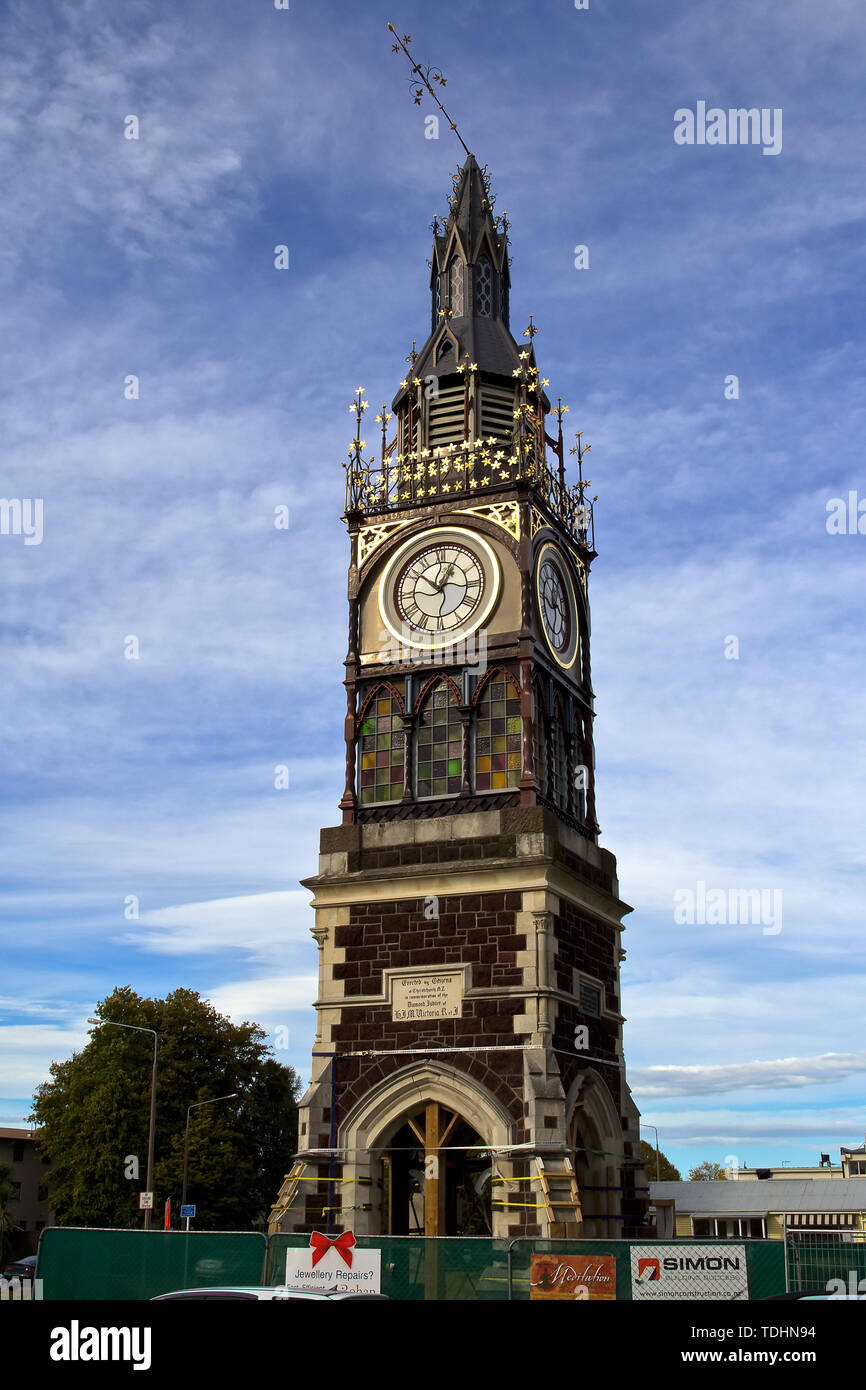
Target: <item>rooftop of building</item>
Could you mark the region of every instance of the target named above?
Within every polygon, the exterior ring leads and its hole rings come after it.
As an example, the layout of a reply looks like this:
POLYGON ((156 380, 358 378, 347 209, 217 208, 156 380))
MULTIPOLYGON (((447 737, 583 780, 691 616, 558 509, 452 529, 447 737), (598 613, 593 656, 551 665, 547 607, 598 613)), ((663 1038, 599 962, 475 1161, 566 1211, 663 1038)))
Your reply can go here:
POLYGON ((665 1182, 650 1182, 650 1200, 673 1200, 678 1211, 708 1214, 752 1214, 849 1211, 866 1213, 866 1178, 778 1178, 761 1182, 743 1182, 727 1180, 665 1182))

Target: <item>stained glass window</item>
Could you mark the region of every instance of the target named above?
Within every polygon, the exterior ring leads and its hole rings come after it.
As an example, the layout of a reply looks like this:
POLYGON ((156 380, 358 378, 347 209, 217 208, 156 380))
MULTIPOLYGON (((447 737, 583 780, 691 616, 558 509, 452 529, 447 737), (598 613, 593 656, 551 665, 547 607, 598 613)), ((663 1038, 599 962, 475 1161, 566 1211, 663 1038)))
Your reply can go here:
POLYGON ((535 772, 541 794, 546 795, 548 778, 547 769, 547 744, 544 722, 545 718, 543 706, 536 691, 533 696, 534 757, 535 761, 535 772))
POLYGON ((360 742, 360 788, 362 804, 400 800, 404 793, 405 735, 398 702, 386 687, 381 687, 368 707, 362 724, 360 742))
POLYGON ((554 708, 554 716, 551 726, 551 761, 552 783, 550 794, 554 802, 563 809, 567 809, 568 797, 566 743, 562 709, 557 701, 554 708))
POLYGON ((457 317, 464 316, 464 292, 463 261, 455 255, 450 264, 450 287, 452 316, 457 317))
POLYGON ((417 769, 416 792, 418 799, 459 793, 462 785, 463 730, 454 693, 446 683, 439 681, 425 699, 417 730, 417 769))
POLYGON ((518 688, 503 674, 496 673, 484 687, 477 711, 475 727, 475 791, 501 790, 518 786, 522 770, 522 726, 518 688))
POLYGON ((482 255, 479 259, 475 273, 476 305, 476 311, 479 316, 490 317, 492 310, 492 265, 487 255, 482 255))
POLYGON ((573 807, 575 815, 582 821, 586 820, 587 790, 589 773, 588 766, 585 761, 582 734, 582 720, 578 720, 573 742, 573 766, 575 778, 573 807))

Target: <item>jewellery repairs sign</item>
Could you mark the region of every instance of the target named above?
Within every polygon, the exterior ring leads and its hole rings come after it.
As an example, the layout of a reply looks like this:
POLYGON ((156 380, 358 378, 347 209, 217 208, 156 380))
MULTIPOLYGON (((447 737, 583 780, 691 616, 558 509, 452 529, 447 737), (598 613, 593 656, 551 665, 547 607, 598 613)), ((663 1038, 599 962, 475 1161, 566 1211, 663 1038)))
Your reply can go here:
POLYGON ((315 1290, 332 1290, 362 1294, 379 1294, 381 1290, 381 1249, 357 1249, 354 1232, 347 1231, 333 1238, 318 1232, 311 1233, 309 1248, 286 1250, 285 1284, 288 1289, 315 1290))
POLYGON ((390 976, 390 992, 393 1021, 413 1021, 460 1017, 462 1012, 464 974, 462 970, 449 972, 437 970, 407 974, 395 974, 390 976))

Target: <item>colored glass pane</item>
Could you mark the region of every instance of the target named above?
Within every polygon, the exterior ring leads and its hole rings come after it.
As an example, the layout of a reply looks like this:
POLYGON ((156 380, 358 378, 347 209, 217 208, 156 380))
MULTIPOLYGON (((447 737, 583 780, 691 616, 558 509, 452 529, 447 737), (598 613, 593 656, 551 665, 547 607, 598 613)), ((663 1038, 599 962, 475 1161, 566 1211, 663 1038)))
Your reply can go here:
POLYGON ((474 783, 476 791, 503 790, 518 786, 522 770, 522 726, 519 695, 516 685, 503 675, 496 674, 484 687, 475 722, 475 776, 474 783))
POLYGON ((544 721, 544 713, 540 701, 534 696, 533 705, 534 745, 534 753, 536 776, 541 794, 546 794, 548 778, 547 759, 547 744, 544 721))
POLYGON ((568 797, 566 743, 562 709, 557 702, 551 729, 551 762, 552 782, 550 794, 555 803, 563 809, 567 809, 568 797))
POLYGON ((360 742, 360 799, 362 804, 395 801, 402 799, 404 788, 405 758, 405 736, 398 703, 390 691, 380 691, 368 708, 368 712, 362 723, 360 742))
POLYGON ((453 795, 462 789, 462 768, 463 732, 457 702, 450 688, 441 681, 428 693, 419 717, 416 759, 416 793, 419 798, 453 795))

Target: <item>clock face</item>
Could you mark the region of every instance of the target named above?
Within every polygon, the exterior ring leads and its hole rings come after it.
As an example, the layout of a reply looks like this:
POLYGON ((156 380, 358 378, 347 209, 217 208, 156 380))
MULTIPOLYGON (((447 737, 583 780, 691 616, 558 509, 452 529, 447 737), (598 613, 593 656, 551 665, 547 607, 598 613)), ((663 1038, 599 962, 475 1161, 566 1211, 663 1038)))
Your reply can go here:
POLYGON ((431 632, 449 631, 463 627, 483 600, 485 589, 485 575, 482 561, 470 548, 462 544, 442 542, 429 545, 412 555, 398 575, 395 584, 395 603, 400 616, 414 628, 431 632))
POLYGON ((557 547, 547 542, 542 548, 536 564, 536 590, 539 613, 544 634, 551 651, 558 663, 566 670, 574 665, 578 650, 578 628, 575 592, 567 566, 557 547))
POLYGON ((539 577, 539 589, 543 621, 548 640, 554 651, 560 654, 567 649, 570 637, 571 619, 563 581, 558 569, 550 559, 545 559, 540 568, 539 577))
POLYGON ((445 527, 427 531, 400 546, 386 566, 379 584, 380 614, 391 633, 412 646, 443 646, 458 640, 479 627, 489 614, 496 600, 499 584, 499 566, 492 548, 480 534, 459 527, 445 527))

